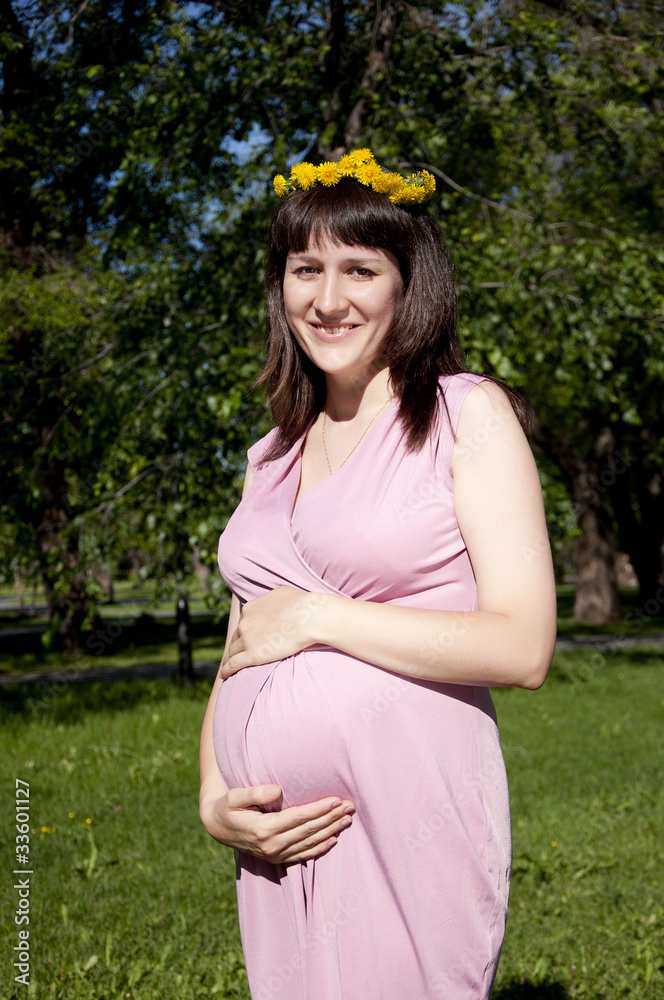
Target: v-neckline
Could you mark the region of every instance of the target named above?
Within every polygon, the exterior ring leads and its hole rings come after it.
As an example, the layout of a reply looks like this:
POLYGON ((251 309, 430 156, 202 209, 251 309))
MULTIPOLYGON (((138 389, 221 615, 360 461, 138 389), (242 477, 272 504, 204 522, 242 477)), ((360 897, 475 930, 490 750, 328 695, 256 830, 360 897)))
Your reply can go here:
POLYGON ((301 438, 296 451, 296 459, 294 466, 296 473, 293 477, 296 483, 295 494, 290 497, 291 509, 290 521, 292 526, 296 511, 303 499, 323 486, 329 483, 343 471, 352 461, 383 420, 386 414, 390 412, 393 405, 398 398, 394 395, 384 410, 365 434, 353 451, 339 468, 298 496, 302 470, 302 455, 307 436, 313 425, 313 421, 306 429, 301 438))

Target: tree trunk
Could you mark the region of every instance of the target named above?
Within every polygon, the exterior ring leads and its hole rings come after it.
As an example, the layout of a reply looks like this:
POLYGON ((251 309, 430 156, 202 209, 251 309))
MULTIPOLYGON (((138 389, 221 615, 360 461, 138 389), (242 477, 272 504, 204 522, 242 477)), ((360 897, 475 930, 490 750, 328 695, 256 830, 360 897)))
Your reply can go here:
POLYGON ((664 477, 648 453, 657 443, 650 438, 652 432, 648 431, 629 441, 630 446, 615 450, 612 467, 603 476, 603 482, 600 487, 608 490, 618 527, 618 538, 621 549, 627 553, 639 583, 639 602, 643 607, 647 602, 652 609, 659 601, 659 610, 648 613, 664 614, 661 589, 664 582, 662 555, 664 543, 664 477))
POLYGON ((179 656, 179 674, 181 683, 185 686, 189 686, 195 677, 193 663, 191 636, 191 623, 188 602, 185 596, 181 596, 177 599, 176 612, 176 625, 179 656))
POLYGON ((323 79, 325 102, 321 117, 321 130, 318 143, 318 154, 322 159, 336 161, 358 143, 365 125, 365 118, 388 70, 392 51, 398 32, 399 23, 405 7, 403 0, 387 0, 377 5, 370 50, 365 53, 353 50, 346 44, 346 12, 343 0, 330 0, 328 7, 326 41, 327 49, 323 64, 323 79), (344 117, 343 108, 350 108, 344 117), (361 77, 356 74, 361 66, 361 77))
POLYGON ((87 654, 86 642, 93 630, 101 626, 101 621, 86 590, 86 578, 80 567, 77 533, 67 531, 70 522, 66 492, 66 485, 61 465, 56 461, 50 460, 42 479, 42 492, 45 503, 36 527, 42 558, 41 572, 51 620, 56 620, 59 646, 67 655, 78 658, 87 654))
POLYGON ((111 602, 114 602, 114 587, 113 580, 109 572, 101 563, 97 562, 91 567, 93 575, 100 588, 105 599, 111 602))
POLYGON ((621 620, 622 616, 616 577, 612 517, 599 500, 594 486, 595 478, 587 467, 579 470, 573 486, 574 506, 581 535, 575 539, 575 555, 577 579, 574 607, 574 620, 580 623, 601 624, 621 620))
POLYGON ((209 589, 208 581, 211 573, 211 568, 206 564, 201 561, 200 554, 201 550, 197 544, 192 547, 192 561, 193 567, 203 593, 207 593, 209 589))
POLYGON ((586 456, 580 459, 568 443, 552 431, 537 414, 533 412, 533 439, 560 469, 569 486, 574 505, 574 511, 581 534, 575 541, 575 555, 577 582, 573 618, 580 623, 603 624, 618 620, 622 618, 615 568, 615 545, 613 529, 613 511, 602 501, 606 491, 606 471, 615 461, 615 441, 609 428, 603 427, 596 435, 586 456))

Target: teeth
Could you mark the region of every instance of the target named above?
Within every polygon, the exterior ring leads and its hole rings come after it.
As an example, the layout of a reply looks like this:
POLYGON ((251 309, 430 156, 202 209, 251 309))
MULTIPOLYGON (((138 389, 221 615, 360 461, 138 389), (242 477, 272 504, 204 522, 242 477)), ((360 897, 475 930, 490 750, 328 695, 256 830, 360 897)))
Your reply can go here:
POLYGON ((318 328, 323 330, 327 332, 337 333, 349 330, 354 328, 357 324, 348 325, 333 327, 318 325, 318 328))

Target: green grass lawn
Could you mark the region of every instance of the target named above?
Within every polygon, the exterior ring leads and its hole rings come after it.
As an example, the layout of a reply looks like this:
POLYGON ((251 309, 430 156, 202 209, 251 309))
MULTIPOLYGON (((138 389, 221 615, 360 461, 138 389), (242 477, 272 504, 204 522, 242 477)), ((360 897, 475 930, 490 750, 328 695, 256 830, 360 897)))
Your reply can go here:
MULTIPOLYGON (((210 684, 202 680, 186 692, 169 682, 124 682, 67 686, 58 692, 28 685, 5 687, 0 712, 5 829, 2 842, 14 841, 14 779, 30 782, 32 875, 30 904, 31 986, 12 985, 11 950, 17 939, 11 855, 7 857, 1 897, 6 929, 2 936, 0 1000, 25 997, 58 1000, 204 1000, 218 998, 248 999, 236 914, 233 854, 206 836, 197 814, 197 743, 210 684)), ((538 692, 498 689, 495 696, 511 791, 514 835, 514 868, 508 928, 493 1000, 619 1000, 661 1000, 664 996, 664 907, 661 893, 664 811, 661 776, 661 742, 664 690, 660 652, 643 649, 614 656, 600 669, 592 669, 576 654, 557 654, 547 684, 538 692)))

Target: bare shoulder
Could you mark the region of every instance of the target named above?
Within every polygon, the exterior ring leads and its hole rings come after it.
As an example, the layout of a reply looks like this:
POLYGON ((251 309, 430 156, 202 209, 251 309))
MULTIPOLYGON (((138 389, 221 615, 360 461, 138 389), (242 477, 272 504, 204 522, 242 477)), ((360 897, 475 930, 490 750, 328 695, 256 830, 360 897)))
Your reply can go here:
POLYGON ((477 384, 468 392, 461 408, 458 428, 459 432, 466 431, 474 425, 495 418, 505 421, 511 421, 512 417, 519 424, 509 398, 503 388, 494 382, 486 380, 477 384))
POLYGON ((490 381, 485 381, 478 384, 469 391, 462 405, 458 422, 453 457, 453 471, 456 476, 463 467, 488 462, 493 458, 503 462, 507 454, 532 459, 530 446, 508 396, 500 386, 490 381))

